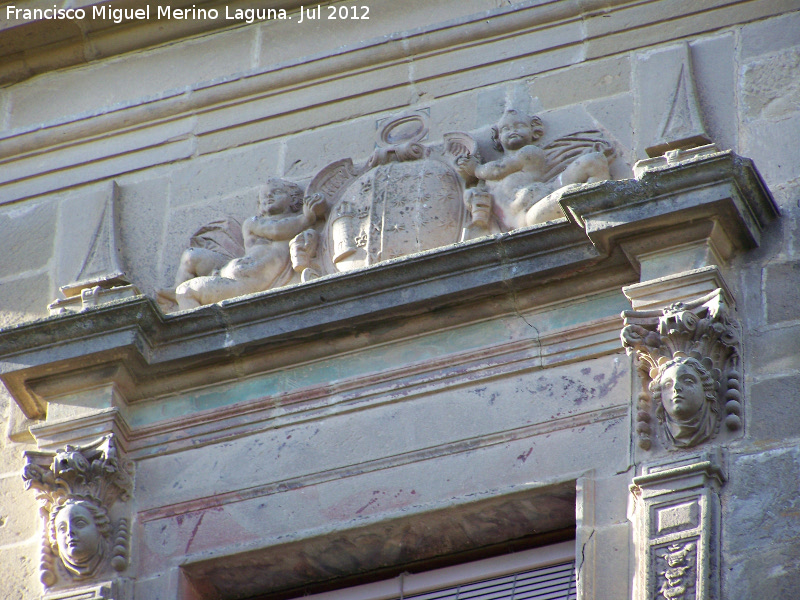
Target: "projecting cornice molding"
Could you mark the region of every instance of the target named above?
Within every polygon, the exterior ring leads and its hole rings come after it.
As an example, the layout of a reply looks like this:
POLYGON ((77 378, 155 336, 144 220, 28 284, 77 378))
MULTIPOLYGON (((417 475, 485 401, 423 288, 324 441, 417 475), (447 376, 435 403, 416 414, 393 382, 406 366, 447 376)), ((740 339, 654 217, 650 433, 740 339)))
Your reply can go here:
MULTIPOLYGON (((664 231, 708 232, 693 225, 708 220, 738 249, 757 246, 763 227, 777 215, 777 207, 750 161, 728 152, 711 152, 654 168, 637 179, 578 186, 563 195, 561 203, 573 222, 562 219, 541 225, 449 246, 306 282, 164 316, 150 299, 141 296, 22 325, 0 332, 0 376, 28 418, 43 418, 49 397, 110 384, 126 403, 156 397, 184 389, 235 379, 252 373, 375 343, 355 334, 367 327, 387 326, 388 335, 403 335, 400 324, 405 318, 494 298, 516 311, 516 294, 525 290, 535 306, 581 294, 633 282, 638 265, 634 254, 621 251, 632 237, 640 241, 649 237, 666 247, 670 242, 664 231)), ((685 243, 684 235, 676 236, 677 243, 685 243)))
MULTIPOLYGON (((195 18, 166 20, 157 18, 157 4, 146 0, 131 0, 70 3, 64 10, 72 9, 63 16, 72 17, 75 9, 84 9, 85 19, 51 18, 48 12, 44 18, 34 18, 33 9, 50 9, 54 6, 21 0, 4 4, 0 11, 0 84, 15 83, 47 71, 76 65, 177 40, 184 37, 206 33, 241 23, 242 19, 201 19, 195 18), (119 9, 121 15, 147 10, 150 5, 150 19, 136 18, 115 23, 121 18, 113 16, 110 9, 119 9)), ((174 0, 168 4, 173 9, 215 9, 224 14, 226 6, 230 15, 236 15, 236 9, 259 8, 282 8, 289 11, 298 9, 304 2, 296 0, 277 0, 256 2, 248 0, 174 0)))

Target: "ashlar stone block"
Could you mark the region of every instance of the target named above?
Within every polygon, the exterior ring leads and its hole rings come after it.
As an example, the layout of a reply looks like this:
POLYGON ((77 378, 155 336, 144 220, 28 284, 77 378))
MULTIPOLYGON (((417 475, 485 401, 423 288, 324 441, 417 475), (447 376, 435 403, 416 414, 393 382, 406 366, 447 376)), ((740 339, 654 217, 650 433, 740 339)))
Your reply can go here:
POLYGON ((758 57, 800 45, 800 13, 794 11, 755 23, 745 25, 741 30, 740 37, 740 55, 742 59, 747 60, 754 57, 758 57))
POLYGON ((800 494, 797 489, 800 478, 800 449, 795 443, 783 448, 730 457, 731 476, 722 505, 722 554, 724 558, 725 576, 722 580, 723 598, 792 598, 800 585, 800 548, 796 542, 800 533, 800 494))
POLYGON ((48 315, 47 306, 55 291, 49 273, 41 273, 41 274, 17 278, 0 284, 0 323, 0 327, 4 328, 48 315))
POLYGON ((581 104, 594 100, 630 92, 630 77, 631 67, 629 55, 585 62, 562 70, 536 75, 529 80, 530 94, 540 100, 544 109, 548 110, 572 104, 581 104))
POLYGON ((797 73, 800 68, 800 39, 797 47, 789 48, 765 58, 761 58, 746 65, 742 70, 741 83, 741 98, 744 117, 750 119, 780 120, 800 112, 800 82, 797 77, 797 73))
POLYGON ((197 83, 245 71, 252 67, 251 59, 255 33, 252 28, 241 28, 224 33, 192 39, 151 50, 139 51, 135 60, 125 56, 74 68, 50 72, 12 87, 12 107, 8 122, 10 127, 22 127, 38 123, 57 120, 71 120, 77 115, 106 112, 110 107, 156 97, 170 90, 193 87, 197 83), (59 102, 50 102, 54 89, 58 90, 59 102))
POLYGON ((0 231, 4 232, 0 240, 0 253, 6 258, 0 262, 0 280, 16 275, 43 268, 50 262, 54 251, 55 228, 58 211, 57 203, 54 199, 43 201, 32 201, 0 207, 0 231))

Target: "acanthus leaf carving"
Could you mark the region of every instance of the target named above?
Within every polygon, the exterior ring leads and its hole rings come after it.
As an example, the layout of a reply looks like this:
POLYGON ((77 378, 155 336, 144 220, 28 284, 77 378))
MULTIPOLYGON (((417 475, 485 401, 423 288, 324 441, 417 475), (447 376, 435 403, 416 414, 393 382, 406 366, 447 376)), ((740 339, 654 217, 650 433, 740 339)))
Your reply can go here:
POLYGON ((637 431, 640 447, 649 450, 653 440, 652 423, 653 415, 657 419, 663 442, 668 448, 688 448, 710 440, 718 433, 723 422, 728 432, 741 429, 742 403, 738 327, 731 315, 720 288, 711 293, 688 303, 679 302, 659 310, 623 312, 624 326, 621 333, 622 343, 628 353, 634 353, 639 361, 639 371, 642 381, 642 391, 638 396, 637 431))

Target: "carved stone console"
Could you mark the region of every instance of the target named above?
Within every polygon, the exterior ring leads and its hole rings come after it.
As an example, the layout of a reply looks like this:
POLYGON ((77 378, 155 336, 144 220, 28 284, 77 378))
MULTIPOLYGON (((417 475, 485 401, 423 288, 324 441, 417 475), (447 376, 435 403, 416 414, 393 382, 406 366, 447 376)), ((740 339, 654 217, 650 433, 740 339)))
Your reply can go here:
POLYGON ((632 516, 636 529, 635 542, 638 558, 635 600, 717 600, 719 596, 719 557, 720 509, 719 490, 725 481, 720 454, 703 454, 676 462, 645 467, 642 475, 634 478, 631 492, 633 497, 632 516))
POLYGON ((67 446, 55 452, 26 452, 23 478, 26 488, 36 491, 42 522, 42 549, 40 565, 40 578, 46 590, 45 598, 64 600, 71 598, 121 600, 127 598, 127 584, 118 578, 128 569, 130 557, 130 518, 126 506, 132 491, 132 465, 120 456, 113 435, 108 435, 91 444, 80 447, 67 446))
POLYGON ((640 449, 650 450, 655 435, 662 448, 673 449, 688 448, 713 439, 719 434, 722 424, 727 432, 738 432, 742 427, 742 402, 738 326, 732 318, 722 290, 718 290, 689 303, 677 302, 661 310, 625 311, 623 315, 625 325, 621 334, 623 346, 638 358, 642 391, 638 397, 636 432, 640 449))

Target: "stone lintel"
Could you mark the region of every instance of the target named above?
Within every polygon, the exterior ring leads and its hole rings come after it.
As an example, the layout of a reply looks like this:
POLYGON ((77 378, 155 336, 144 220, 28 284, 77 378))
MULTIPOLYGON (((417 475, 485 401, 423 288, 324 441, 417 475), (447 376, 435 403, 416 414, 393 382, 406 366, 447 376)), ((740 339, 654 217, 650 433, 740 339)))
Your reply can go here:
POLYGON ((299 596, 317 584, 348 585, 348 580, 380 569, 387 578, 402 573, 411 562, 441 560, 432 566, 445 566, 488 556, 531 545, 573 539, 575 523, 576 481, 569 480, 521 489, 495 490, 493 498, 454 498, 443 506, 394 519, 369 521, 358 527, 349 526, 320 532, 298 532, 297 539, 287 539, 282 543, 231 553, 227 551, 184 564, 181 569, 195 587, 223 600, 249 597, 265 591, 278 592, 299 588, 299 596), (449 562, 440 562, 445 554, 449 562), (403 544, 391 542, 402 538, 403 544), (482 540, 476 547, 475 540, 482 540))

